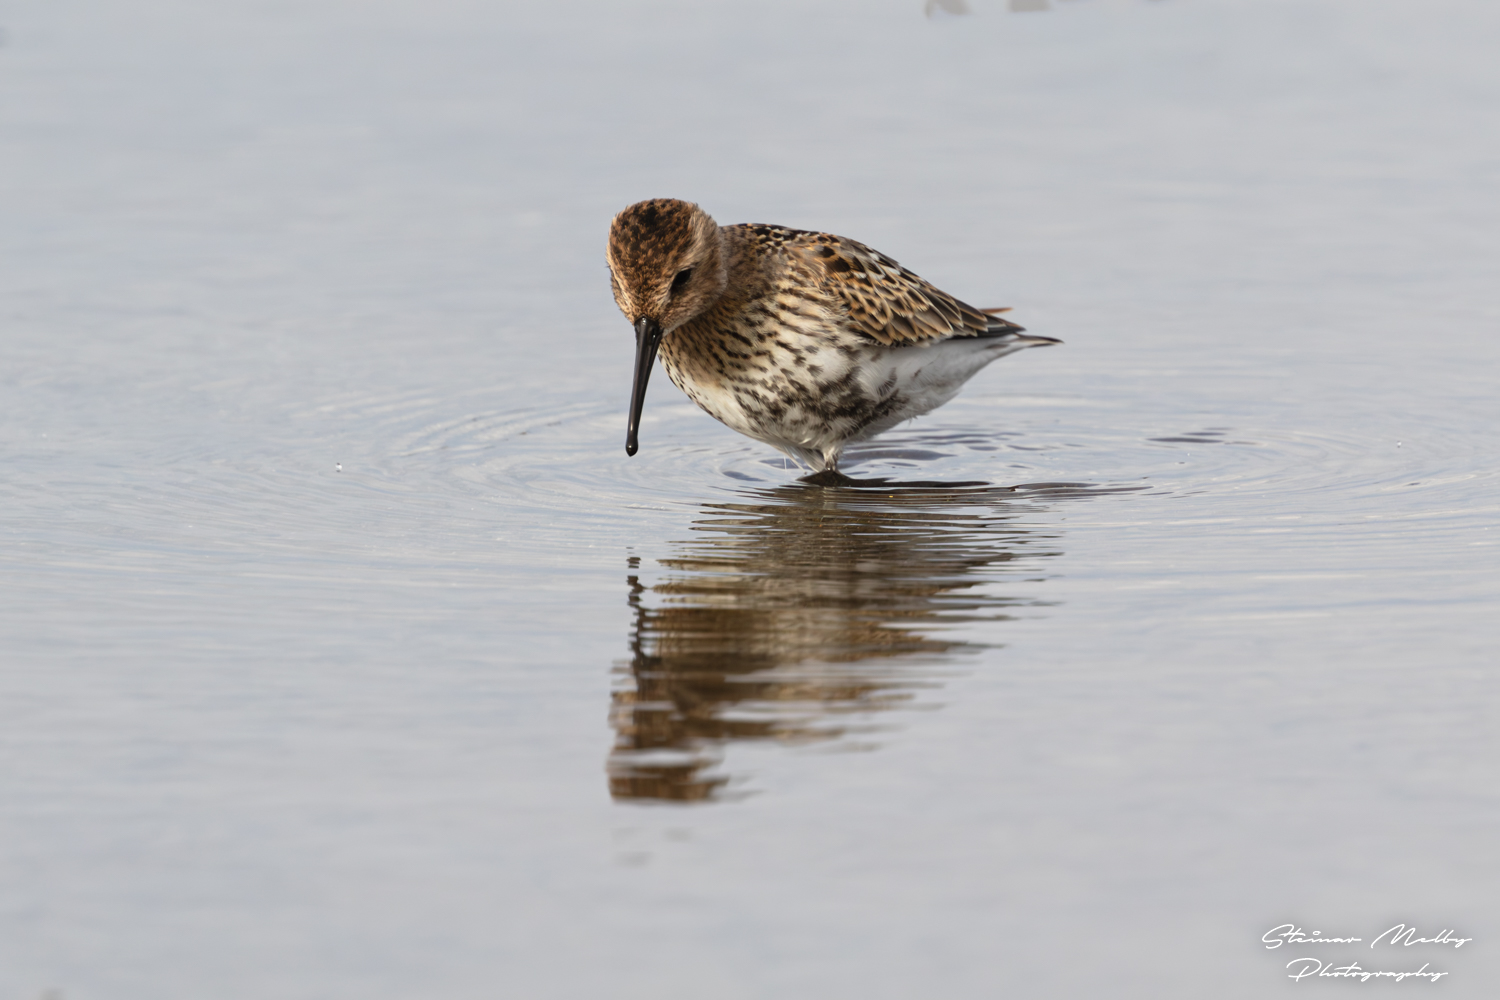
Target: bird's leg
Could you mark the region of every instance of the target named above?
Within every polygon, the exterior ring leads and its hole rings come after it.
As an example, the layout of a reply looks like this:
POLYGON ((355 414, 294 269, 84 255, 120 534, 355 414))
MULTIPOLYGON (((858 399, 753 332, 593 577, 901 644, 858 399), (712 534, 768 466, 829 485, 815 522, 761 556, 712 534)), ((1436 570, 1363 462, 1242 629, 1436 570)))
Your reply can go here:
POLYGON ((799 481, 813 485, 823 486, 827 487, 856 485, 856 481, 841 473, 838 469, 838 462, 839 454, 825 455, 823 469, 813 474, 802 477, 799 481))

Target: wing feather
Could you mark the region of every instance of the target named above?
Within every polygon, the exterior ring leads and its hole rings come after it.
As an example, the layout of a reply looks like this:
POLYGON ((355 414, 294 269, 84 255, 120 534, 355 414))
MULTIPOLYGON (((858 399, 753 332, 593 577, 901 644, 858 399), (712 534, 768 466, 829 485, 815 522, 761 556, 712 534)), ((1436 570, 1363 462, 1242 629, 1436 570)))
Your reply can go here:
POLYGON ((952 297, 891 259, 855 241, 823 233, 786 231, 782 246, 812 272, 821 287, 846 311, 854 330, 876 342, 892 346, 933 343, 954 337, 993 337, 1022 332, 1022 327, 952 297))

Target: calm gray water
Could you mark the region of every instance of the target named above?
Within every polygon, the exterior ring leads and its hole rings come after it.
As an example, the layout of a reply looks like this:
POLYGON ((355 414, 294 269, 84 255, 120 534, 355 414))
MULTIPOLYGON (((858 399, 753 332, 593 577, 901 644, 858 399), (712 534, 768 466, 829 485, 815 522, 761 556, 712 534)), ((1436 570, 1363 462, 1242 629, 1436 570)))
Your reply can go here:
POLYGON ((132 2, 5 0, 0 18, 0 999, 95 998, 1259 997, 1395 987, 1287 974, 1305 954, 1381 971, 1441 971, 1444 996, 1491 997, 1496 986, 1500 479, 1500 8, 1486 0, 1061 0, 1032 3, 851 3, 132 2), (653 195, 694 199, 720 220, 826 229, 869 243, 956 294, 1066 343, 998 362, 950 405, 853 453, 847 472, 922 486, 816 489, 771 450, 720 428, 658 375, 635 459, 622 451, 633 335, 609 297, 602 240, 615 210, 653 195), (1363 943, 1267 948, 1261 937, 1283 923, 1363 943), (1472 943, 1368 946, 1398 922, 1472 943))

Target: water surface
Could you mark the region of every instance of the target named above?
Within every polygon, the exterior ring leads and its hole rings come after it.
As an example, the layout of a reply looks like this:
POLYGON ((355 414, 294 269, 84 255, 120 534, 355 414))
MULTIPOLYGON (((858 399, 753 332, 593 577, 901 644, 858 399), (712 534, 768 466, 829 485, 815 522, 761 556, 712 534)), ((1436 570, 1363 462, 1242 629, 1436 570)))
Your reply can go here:
POLYGON ((178 3, 91 2, 0 7, 0 510, 1 982, 16 997, 803 996, 1260 997, 1339 984, 1291 981, 1261 935, 1282 922, 1370 939, 1397 921, 1460 929, 1472 945, 1347 953, 1372 968, 1438 967, 1448 996, 1485 996, 1495 977, 1497 522, 1500 228, 1499 14, 1480 0, 1067 2, 1028 4, 878 5, 178 3), (828 229, 877 247, 946 289, 1065 343, 999 361, 945 408, 851 452, 847 472, 885 486, 815 488, 780 456, 715 424, 659 377, 647 401, 639 456, 623 454, 632 331, 610 302, 602 253, 608 218, 631 201, 662 195, 695 199, 720 220, 828 229))

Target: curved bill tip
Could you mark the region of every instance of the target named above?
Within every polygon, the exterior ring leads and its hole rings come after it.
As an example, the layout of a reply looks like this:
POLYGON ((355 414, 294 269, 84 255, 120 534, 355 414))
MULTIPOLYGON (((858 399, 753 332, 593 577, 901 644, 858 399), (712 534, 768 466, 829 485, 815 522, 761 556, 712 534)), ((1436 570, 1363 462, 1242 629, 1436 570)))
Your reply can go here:
POLYGON ((639 450, 638 431, 647 386, 662 335, 661 327, 652 318, 641 316, 635 323, 637 349, 627 431, 626 450, 628 456, 633 456, 639 450))

